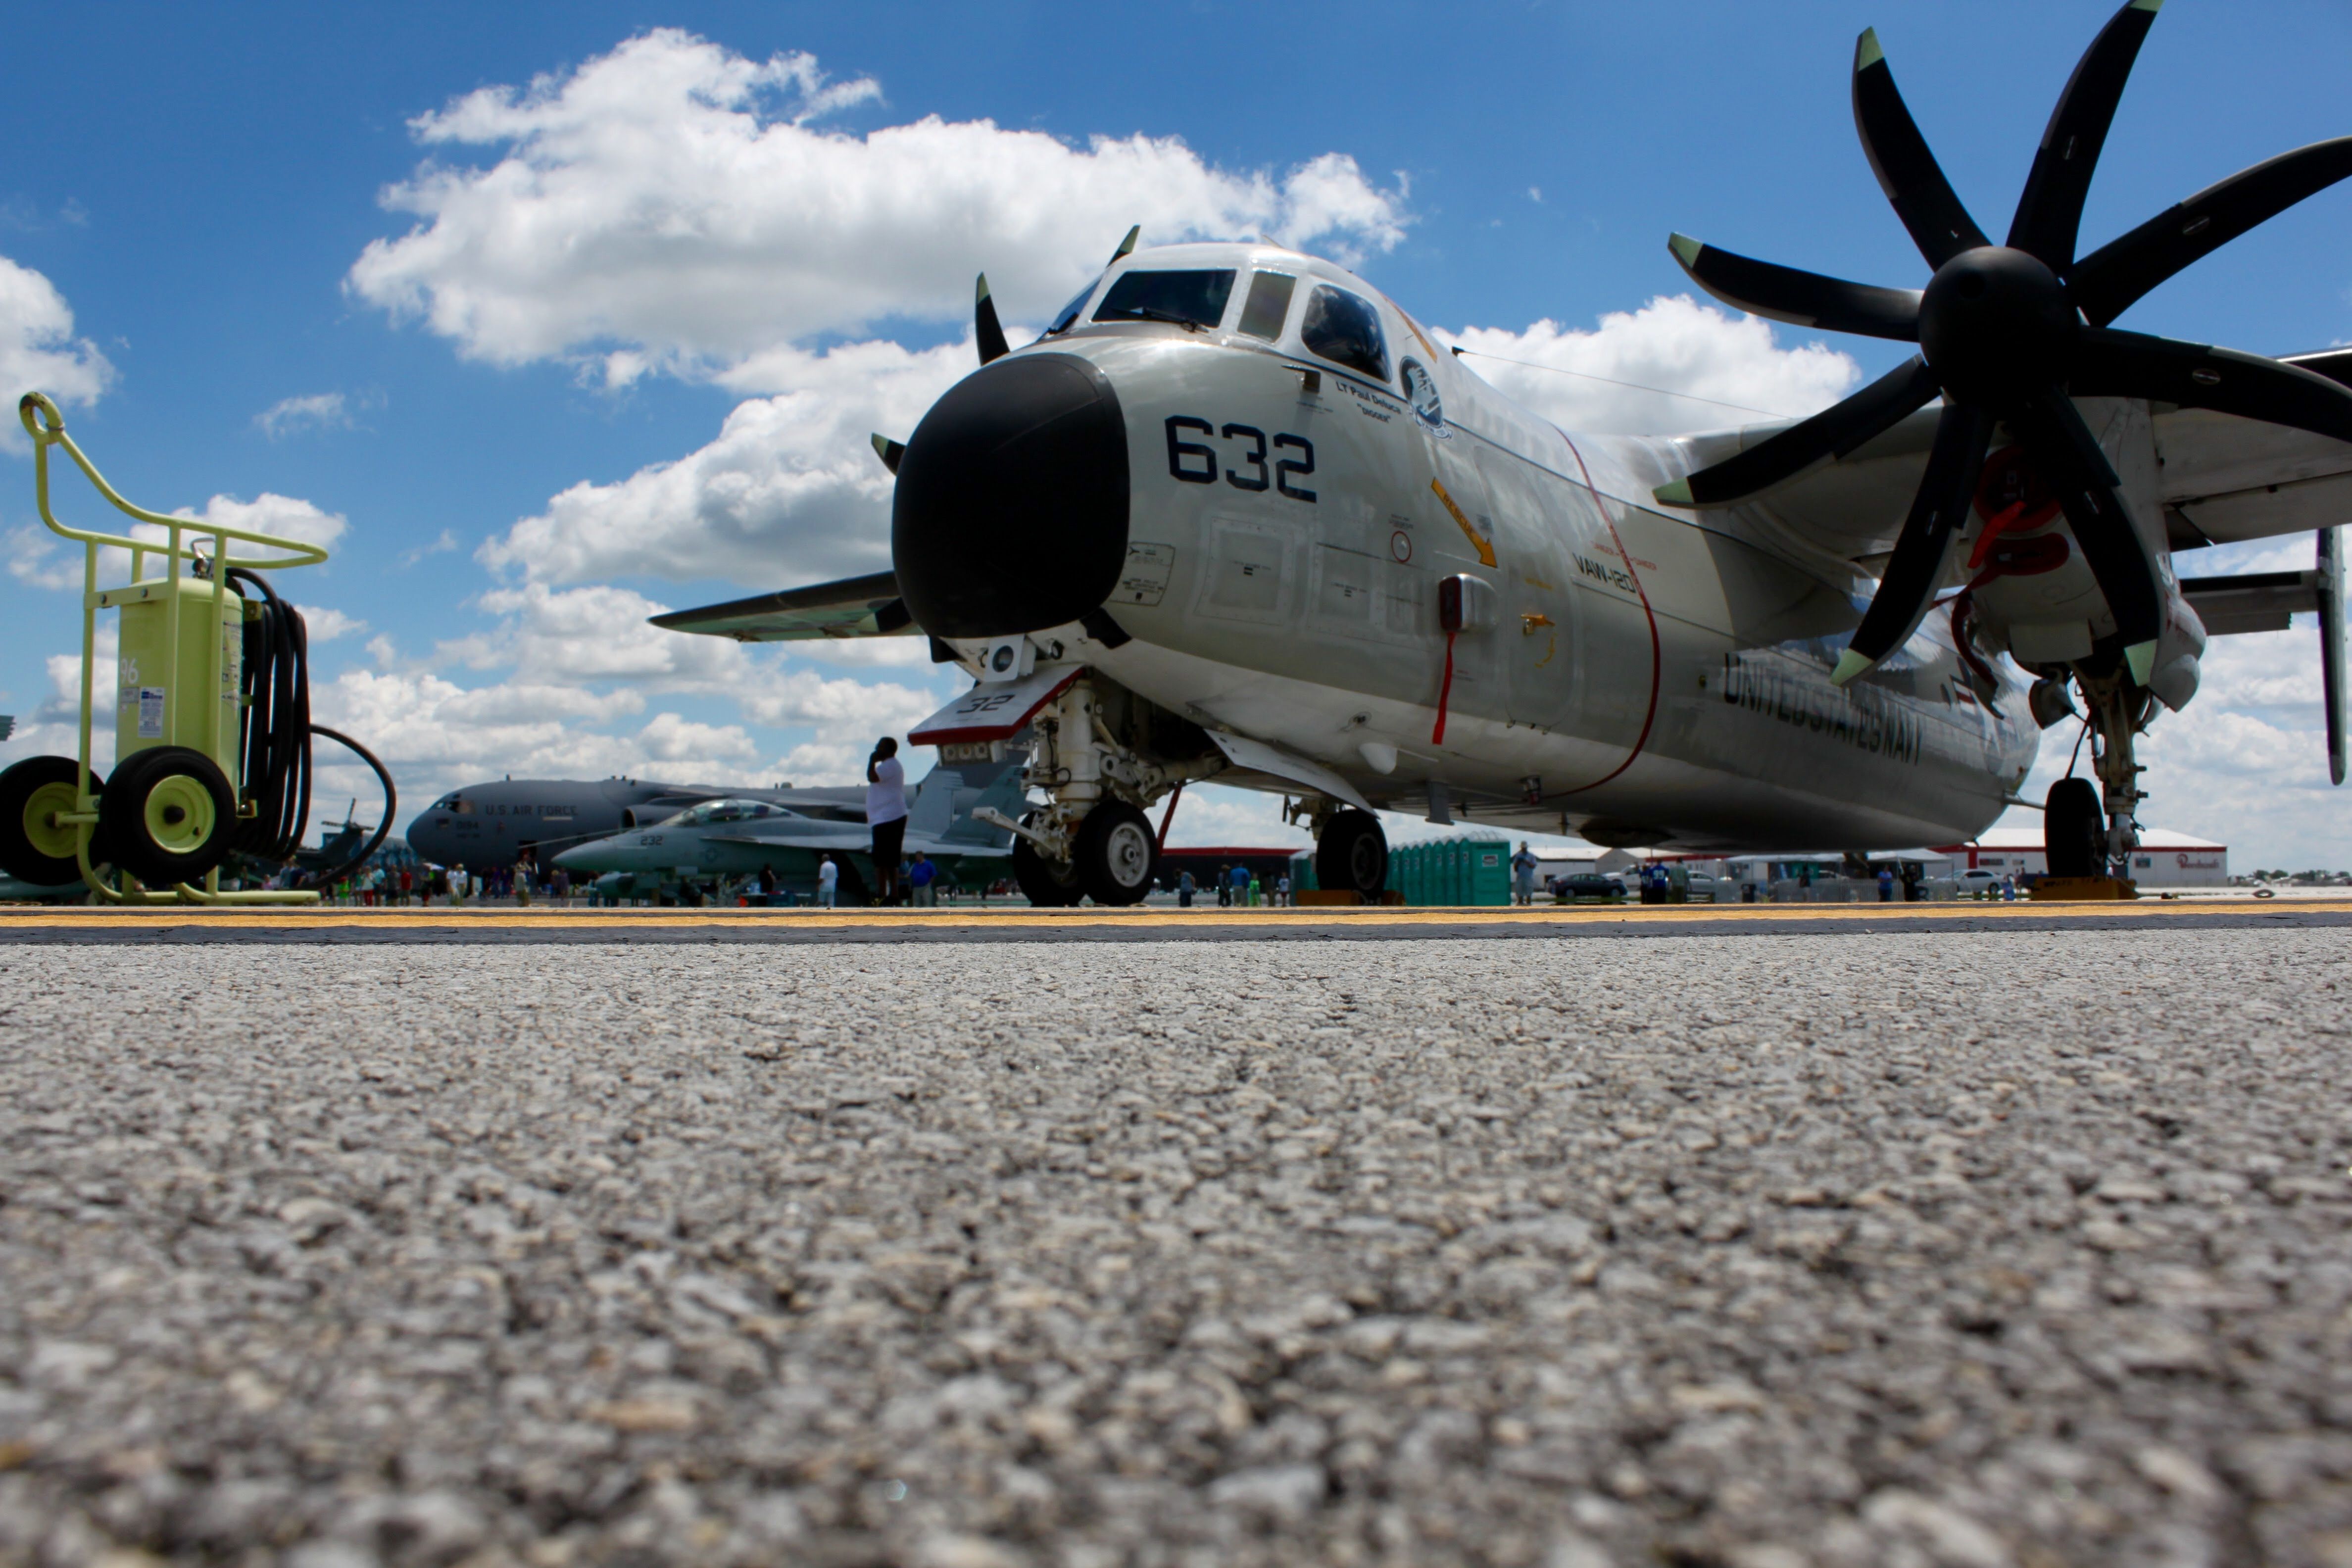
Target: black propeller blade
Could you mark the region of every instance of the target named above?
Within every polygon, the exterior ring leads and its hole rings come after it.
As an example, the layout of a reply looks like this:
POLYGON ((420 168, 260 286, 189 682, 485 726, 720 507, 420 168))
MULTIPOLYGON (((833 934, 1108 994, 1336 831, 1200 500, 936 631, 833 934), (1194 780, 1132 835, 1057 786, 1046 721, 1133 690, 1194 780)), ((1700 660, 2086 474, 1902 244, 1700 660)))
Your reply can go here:
POLYGON ((1750 313, 1796 324, 1904 341, 1916 341, 1920 292, 1860 284, 1750 258, 1714 247, 1685 235, 1671 235, 1668 248, 1689 276, 1713 296, 1750 313))
POLYGON ((1687 506, 1722 505, 1792 476, 1825 458, 1841 457, 1855 450, 1933 399, 1940 389, 1937 376, 1923 359, 1916 357, 1863 390, 1737 456, 1656 489, 1656 498, 1666 504, 1687 506))
POLYGON ((981 363, 984 366, 1010 352, 1009 344, 997 313, 985 276, 982 272, 976 280, 975 334, 981 363))
POLYGON ((2163 597, 2158 569, 2118 491, 2119 479, 2066 392, 2052 386, 2010 416, 2010 423, 2032 455, 2038 470, 2057 499, 2116 623, 2133 679, 2144 684, 2152 669, 2156 641, 2163 626, 2163 597))
POLYGON ((1982 410, 1954 402, 1944 408, 1925 474, 1877 592, 1841 659, 1836 675, 1841 683, 1874 665, 1908 639, 1925 616, 1943 572, 1949 543, 1965 519, 1990 443, 1993 422, 1982 410))
POLYGON ((870 438, 878 458, 888 470, 896 476, 906 450, 904 444, 874 432, 870 438))
POLYGON ((1835 674, 1842 684, 1871 668, 1907 640, 1931 602, 1978 486, 1994 423, 2006 424, 2053 494, 2113 615, 2133 679, 2146 683, 2164 624, 2164 587, 2152 546, 2135 525, 2110 463, 2073 404, 2073 396, 2116 396, 2217 410, 2352 442, 2352 390, 2304 368, 2230 350, 2108 329, 2107 322, 2145 292, 2221 244, 2352 173, 2352 137, 2315 144, 2241 172, 2077 261, 2074 256, 2084 203, 2127 76, 2162 0, 2127 0, 2084 53, 2047 125, 2003 246, 1992 246, 1957 197, 1901 98, 1874 31, 1859 38, 1852 93, 1858 135, 1882 188, 1935 274, 1919 294, 1851 282, 1738 256, 1675 235, 1669 246, 1700 287, 1741 310, 1805 325, 1919 342, 1922 355, 1838 404, 1727 459, 1656 489, 1661 503, 1685 506, 1726 505, 1790 478, 1822 458, 1847 454, 1940 394, 1946 404, 1933 452, 1878 590, 1835 674))
POLYGON ((2083 56, 2060 97, 2031 168, 2006 243, 2036 257, 2053 268, 2063 268, 2074 258, 2080 216, 2096 164, 2132 65, 2163 0, 2133 0, 2111 18, 2083 56))
POLYGON ((2235 351, 2111 329, 2091 328, 2083 331, 2069 390, 2078 395, 2128 395, 2209 409, 2304 430, 2352 443, 2352 389, 2303 367, 2235 351))
POLYGON ((2090 323, 2104 326, 2153 288, 2211 251, 2311 195, 2352 174, 2352 136, 2314 143, 2259 163, 2207 188, 2076 262, 2068 277, 2069 293, 2090 323))
POLYGON ((1884 192, 1921 251, 1935 267, 1967 250, 1990 244, 1952 189, 1897 90, 1874 28, 1864 32, 1858 40, 1853 77, 1853 103, 1857 129, 1865 153, 1884 192))

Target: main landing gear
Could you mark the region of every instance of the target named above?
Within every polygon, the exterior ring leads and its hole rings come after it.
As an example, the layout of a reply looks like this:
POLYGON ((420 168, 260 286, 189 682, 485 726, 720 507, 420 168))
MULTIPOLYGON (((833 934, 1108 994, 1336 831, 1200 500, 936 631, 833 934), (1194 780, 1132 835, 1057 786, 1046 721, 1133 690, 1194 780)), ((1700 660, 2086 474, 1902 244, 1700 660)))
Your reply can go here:
POLYGON ((1371 905, 1382 901, 1389 854, 1383 831, 1377 817, 1369 813, 1350 808, 1332 812, 1319 826, 1317 835, 1316 868, 1318 888, 1327 890, 1352 890, 1371 905))
POLYGON ((2098 783, 2071 775, 2052 784, 2044 806, 2044 847, 2051 879, 2120 880, 2137 843, 2137 808, 2147 797, 2137 785, 2144 768, 2136 763, 2135 737, 2145 730, 2158 703, 2155 694, 2133 682, 2120 658, 2110 668, 2095 670, 2085 663, 2074 666, 2074 678, 2088 706, 2093 770, 2098 783))

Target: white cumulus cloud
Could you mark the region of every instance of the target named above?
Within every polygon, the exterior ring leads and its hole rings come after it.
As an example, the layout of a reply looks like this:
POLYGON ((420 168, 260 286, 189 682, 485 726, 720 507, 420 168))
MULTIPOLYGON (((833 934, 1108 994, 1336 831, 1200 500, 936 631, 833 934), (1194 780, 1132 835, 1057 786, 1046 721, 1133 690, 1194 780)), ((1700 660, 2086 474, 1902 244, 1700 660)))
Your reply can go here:
POLYGON ((916 352, 889 342, 866 342, 815 353, 778 347, 747 361, 732 373, 737 384, 776 393, 738 405, 712 442, 676 462, 653 465, 612 484, 578 483, 551 499, 546 510, 487 542, 478 553, 486 565, 540 582, 575 583, 626 574, 735 582, 751 588, 771 588, 887 569, 890 477, 868 443, 874 431, 903 438, 939 395, 978 364, 969 341, 916 352))
POLYGON ((1593 330, 1581 331, 1542 319, 1522 331, 1484 326, 1435 333, 1442 342, 1468 350, 1467 364, 1492 385, 1567 429, 1597 433, 1665 433, 1723 427, 1815 412, 1850 391, 1860 379, 1860 368, 1851 357, 1815 342, 1785 348, 1768 321, 1733 314, 1680 295, 1656 297, 1635 311, 1607 312, 1593 330))
POLYGON ((346 396, 339 392, 286 397, 254 417, 256 426, 273 440, 307 429, 347 427, 352 422, 346 396))
POLYGON ((20 395, 36 390, 47 393, 63 407, 94 402, 114 379, 114 368, 91 342, 73 336, 74 316, 64 297, 45 275, 0 257, 0 396, 6 404, 0 411, 0 447, 24 452, 28 447, 15 408, 20 395))
POLYGON ((663 27, 636 37, 568 73, 477 90, 411 122, 418 140, 438 150, 486 149, 487 164, 428 162, 383 194, 385 207, 419 219, 407 234, 370 243, 347 277, 355 296, 454 340, 465 355, 503 364, 600 351, 614 381, 656 368, 707 374, 816 333, 852 333, 889 318, 951 319, 969 312, 973 272, 987 268, 1003 310, 1034 315, 1049 310, 1096 271, 1130 222, 1154 241, 1266 235, 1344 257, 1393 247, 1408 223, 1403 186, 1378 187, 1345 155, 1328 152, 1284 171, 1217 169, 1175 138, 1094 138, 1081 147, 1043 132, 929 118, 856 134, 814 125, 816 116, 874 96, 871 82, 827 85, 814 58, 796 53, 758 62, 682 31, 663 27))

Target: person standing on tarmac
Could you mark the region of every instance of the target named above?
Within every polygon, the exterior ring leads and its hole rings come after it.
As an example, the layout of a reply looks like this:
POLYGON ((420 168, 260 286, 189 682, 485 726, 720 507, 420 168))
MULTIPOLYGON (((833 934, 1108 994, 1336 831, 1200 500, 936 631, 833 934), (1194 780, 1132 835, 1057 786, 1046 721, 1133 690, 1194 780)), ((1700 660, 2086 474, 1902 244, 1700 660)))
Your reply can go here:
POLYGON ((822 857, 817 875, 817 903, 821 908, 833 908, 835 903, 835 895, 839 874, 839 868, 831 855, 827 854, 822 857))
POLYGON ((866 817, 872 836, 871 852, 877 880, 877 900, 884 908, 896 904, 903 837, 908 813, 905 799, 903 765, 897 760, 898 742, 887 735, 878 741, 866 766, 866 817))
POLYGON ((1523 840, 1510 863, 1514 877, 1515 903, 1527 907, 1533 903, 1534 876, 1538 864, 1527 841, 1523 840))

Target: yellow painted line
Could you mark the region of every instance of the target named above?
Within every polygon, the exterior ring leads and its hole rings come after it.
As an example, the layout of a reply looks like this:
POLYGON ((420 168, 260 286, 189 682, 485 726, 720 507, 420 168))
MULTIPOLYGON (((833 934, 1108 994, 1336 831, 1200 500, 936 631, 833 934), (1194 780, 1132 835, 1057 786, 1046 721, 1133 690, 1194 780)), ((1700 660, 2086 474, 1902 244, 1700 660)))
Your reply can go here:
POLYGON ((1660 906, 1308 908, 1240 910, 1098 909, 1044 910, 1017 907, 924 910, 740 910, 535 909, 257 909, 46 907, 0 910, 0 931, 82 926, 310 929, 364 928, 393 931, 406 928, 479 927, 515 930, 672 928, 833 930, 1011 927, 1277 928, 1291 924, 1342 924, 1375 929, 1401 926, 1574 926, 1638 922, 1684 923, 1737 920, 1764 925, 1794 921, 1906 921, 1930 923, 1956 919, 2097 918, 2131 914, 2218 913, 2246 917, 2288 911, 2352 913, 2352 900, 2146 900, 2113 902, 1712 905, 1660 906))

